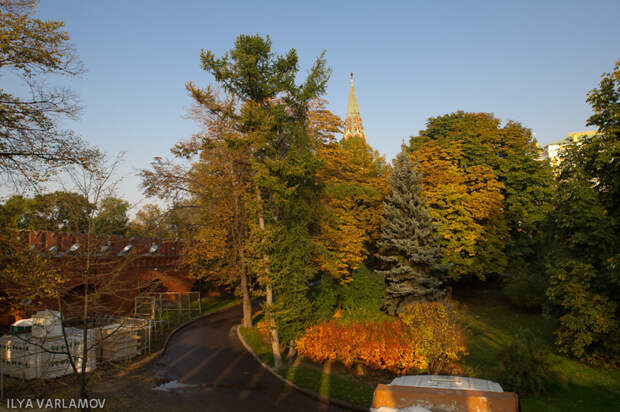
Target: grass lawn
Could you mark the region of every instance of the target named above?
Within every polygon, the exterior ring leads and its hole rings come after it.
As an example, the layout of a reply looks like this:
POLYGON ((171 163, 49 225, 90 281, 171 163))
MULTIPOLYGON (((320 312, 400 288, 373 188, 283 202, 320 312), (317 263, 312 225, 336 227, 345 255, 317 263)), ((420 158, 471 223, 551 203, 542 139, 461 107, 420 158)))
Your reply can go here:
POLYGON ((208 296, 201 299, 201 314, 205 314, 213 312, 217 310, 236 305, 241 302, 237 297, 231 296, 208 296))
MULTIPOLYGON (((541 314, 519 310, 510 304, 501 292, 492 290, 487 291, 483 290, 467 298, 456 298, 463 306, 464 321, 467 327, 469 355, 460 362, 465 376, 476 377, 501 382, 497 377, 497 356, 501 349, 510 344, 520 328, 531 330, 552 349, 552 357, 557 378, 548 394, 538 398, 521 397, 521 408, 522 412, 620 411, 620 369, 597 367, 591 367, 562 355, 555 350, 554 341, 555 321, 544 318, 541 314)), ((284 368, 281 374, 291 381, 302 387, 310 389, 323 395, 342 400, 353 404, 369 407, 375 386, 361 382, 353 376, 347 379, 344 373, 327 373, 315 364, 302 364, 284 368)), ((273 358, 270 346, 263 342, 257 330, 241 328, 245 340, 266 363, 273 365, 273 358)))
MULTIPOLYGON (((496 357, 501 348, 509 344, 518 330, 522 328, 530 329, 549 346, 553 348, 555 321, 545 319, 539 314, 520 311, 511 306, 499 292, 490 291, 462 301, 466 305, 465 320, 470 330, 471 335, 468 339, 468 343, 470 355, 463 360, 465 375, 495 380, 496 357)), ((521 398, 522 412, 547 411, 551 412, 582 411, 620 411, 620 369, 590 367, 554 352, 553 359, 558 379, 549 393, 540 398, 521 398)))
MULTIPOLYGON (((347 402, 351 404, 367 407, 371 404, 375 387, 352 379, 348 379, 344 376, 313 368, 307 366, 302 363, 295 363, 292 365, 286 366, 280 371, 280 375, 300 387, 308 389, 327 397, 347 402)), ((270 346, 263 341, 257 329, 253 328, 244 328, 242 327, 240 331, 246 341, 261 358, 266 363, 273 366, 273 357, 270 346)))

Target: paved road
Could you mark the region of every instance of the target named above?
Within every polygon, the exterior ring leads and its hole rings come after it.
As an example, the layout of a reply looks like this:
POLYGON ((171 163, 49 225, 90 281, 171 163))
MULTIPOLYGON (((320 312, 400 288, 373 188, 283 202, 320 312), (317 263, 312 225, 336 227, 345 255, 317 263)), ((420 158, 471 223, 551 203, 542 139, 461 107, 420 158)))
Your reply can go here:
POLYGON ((180 330, 170 340, 166 352, 151 368, 160 382, 173 381, 190 386, 186 389, 163 392, 155 392, 154 396, 166 404, 178 399, 177 407, 189 411, 196 410, 197 406, 204 411, 246 412, 251 411, 288 411, 345 411, 345 409, 322 403, 289 387, 266 371, 245 349, 231 329, 241 318, 241 308, 237 306, 201 319, 180 330))

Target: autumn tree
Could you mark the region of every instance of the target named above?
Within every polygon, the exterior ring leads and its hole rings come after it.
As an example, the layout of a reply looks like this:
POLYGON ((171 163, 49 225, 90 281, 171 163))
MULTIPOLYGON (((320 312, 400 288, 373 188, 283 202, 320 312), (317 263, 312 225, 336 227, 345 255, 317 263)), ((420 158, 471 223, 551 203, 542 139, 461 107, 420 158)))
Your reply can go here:
POLYGON ((388 190, 389 185, 387 181, 388 168, 383 158, 367 144, 363 138, 355 136, 338 142, 334 137, 333 131, 338 129, 343 121, 319 107, 309 112, 309 119, 314 127, 321 127, 327 132, 322 134, 323 138, 319 142, 319 155, 323 165, 318 172, 318 179, 324 186, 321 198, 324 205, 324 216, 321 220, 321 239, 328 253, 321 260, 321 268, 343 284, 352 282, 351 274, 375 251, 374 246, 379 237, 380 217, 382 216, 383 200, 388 190))
MULTIPOLYGON (((251 279, 246 252, 249 234, 249 229, 247 200, 251 181, 249 155, 246 151, 247 143, 231 126, 222 124, 225 120, 203 113, 202 102, 199 97, 196 101, 196 118, 204 123, 203 133, 195 135, 192 143, 200 146, 200 160, 193 165, 189 173, 190 183, 199 212, 200 224, 192 237, 192 244, 188 249, 188 256, 195 273, 216 282, 238 290, 243 300, 243 325, 250 328, 252 315, 250 288, 251 279)), ((177 150, 191 151, 191 144, 177 145, 177 150)))
POLYGON ((323 56, 316 60, 303 84, 297 85, 295 79, 298 69, 298 58, 294 49, 282 56, 271 52, 271 39, 258 36, 242 35, 236 39, 234 48, 220 58, 216 58, 210 51, 203 51, 201 56, 203 68, 212 74, 225 90, 241 104, 240 116, 236 120, 236 127, 247 136, 251 143, 254 201, 251 208, 256 220, 251 221, 250 234, 253 244, 252 250, 256 259, 253 267, 267 291, 266 310, 270 325, 276 367, 280 367, 280 337, 286 342, 300 332, 308 316, 310 304, 307 297, 308 281, 316 274, 312 263, 315 247, 312 237, 320 190, 314 178, 319 164, 314 154, 314 143, 307 130, 307 114, 309 103, 324 92, 328 74, 323 56))
POLYGON ((435 300, 445 294, 443 268, 439 263, 441 258, 434 225, 422 198, 422 188, 420 176, 404 146, 394 161, 393 173, 390 179, 391 190, 384 203, 384 212, 382 221, 379 258, 384 262, 385 270, 379 272, 385 276, 387 285, 384 306, 387 312, 392 315, 401 312, 411 303, 422 300, 435 300))
POLYGON ((40 307, 47 301, 56 299, 59 295, 65 282, 63 276, 46 257, 42 256, 40 249, 28 247, 27 233, 21 233, 13 229, 0 230, 0 307, 4 313, 11 311, 24 314, 29 313, 33 308, 40 307))
POLYGON ((477 276, 483 278, 486 273, 504 270, 506 262, 502 250, 503 245, 498 233, 501 203, 503 198, 500 192, 503 186, 489 167, 475 166, 463 171, 458 165, 463 156, 461 145, 457 143, 451 145, 441 146, 433 142, 427 142, 416 150, 413 155, 424 186, 424 198, 430 214, 438 226, 437 231, 442 252, 442 263, 448 267, 448 276, 453 279, 458 279, 464 276, 477 276))
POLYGON ((134 219, 129 222, 129 235, 139 237, 150 237, 164 239, 170 239, 181 238, 180 233, 173 229, 175 226, 173 222, 175 219, 171 215, 175 214, 175 209, 163 210, 157 204, 147 203, 137 211, 134 219))
POLYGON ((195 275, 238 291, 243 299, 243 325, 251 327, 250 275, 247 264, 246 252, 248 237, 247 199, 249 191, 250 167, 246 142, 242 134, 233 127, 232 122, 237 114, 232 100, 218 97, 211 89, 200 89, 190 82, 186 86, 194 102, 190 115, 202 128, 191 139, 177 143, 171 152, 178 160, 186 161, 184 165, 165 159, 157 158, 152 164, 152 169, 142 171, 143 183, 146 193, 172 202, 175 206, 157 218, 160 223, 172 228, 176 219, 183 211, 191 210, 194 216, 190 230, 177 232, 186 239, 185 258, 195 275))
POLYGON ((453 113, 428 119, 426 129, 410 140, 409 148, 415 161, 420 159, 420 166, 424 173, 424 185, 434 192, 428 195, 432 215, 438 220, 444 249, 451 242, 451 248, 446 250, 445 258, 454 264, 451 273, 453 278, 458 278, 464 274, 484 277, 489 274, 503 273, 508 267, 513 275, 542 270, 541 250, 544 236, 542 226, 549 208, 552 189, 552 174, 548 163, 538 160, 540 152, 530 130, 516 122, 508 121, 502 126, 500 120, 487 113, 468 113, 459 111, 453 113), (440 186, 435 186, 430 179, 438 179, 442 181, 440 186), (453 194, 467 200, 466 204, 456 200, 453 194), (446 177, 449 172, 456 179, 456 183, 451 183, 454 179, 446 177), (449 170, 441 168, 449 163, 449 170))
POLYGON ((59 120, 63 118, 75 118, 80 110, 77 100, 71 91, 47 86, 45 81, 49 74, 74 77, 82 74, 84 70, 65 31, 63 22, 51 20, 45 21, 33 17, 36 0, 0 0, 0 70, 15 75, 27 91, 22 97, 0 87, 0 173, 8 180, 19 186, 25 181, 33 185, 49 178, 51 173, 63 165, 86 162, 93 157, 93 151, 73 133, 60 127, 59 120))

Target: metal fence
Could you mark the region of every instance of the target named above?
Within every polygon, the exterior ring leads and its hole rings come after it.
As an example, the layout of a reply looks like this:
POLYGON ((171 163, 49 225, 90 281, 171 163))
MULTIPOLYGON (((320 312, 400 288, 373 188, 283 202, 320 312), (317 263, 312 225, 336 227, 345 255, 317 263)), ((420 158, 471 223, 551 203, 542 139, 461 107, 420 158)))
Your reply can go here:
MULTIPOLYGON (((201 298, 200 292, 162 292, 134 297, 134 316, 116 316, 105 314, 92 315, 89 320, 95 340, 89 344, 89 349, 94 351, 92 358, 98 361, 113 361, 130 359, 137 355, 151 352, 154 335, 161 337, 172 327, 202 313, 201 298)), ((44 376, 39 362, 35 365, 31 358, 49 353, 44 351, 36 351, 30 347, 31 333, 18 336, 7 335, 0 338, 0 399, 4 399, 4 375, 8 375, 29 378, 49 377, 49 372, 44 376)), ((70 324, 82 325, 84 320, 74 318, 70 324)), ((64 374, 70 372, 66 368, 60 371, 64 374)), ((67 326, 66 330, 78 329, 67 326)))
POLYGON ((194 316, 198 315, 202 312, 200 292, 161 292, 138 296, 135 298, 134 311, 134 317, 152 320, 153 329, 156 333, 166 329, 184 319, 189 319, 194 316))

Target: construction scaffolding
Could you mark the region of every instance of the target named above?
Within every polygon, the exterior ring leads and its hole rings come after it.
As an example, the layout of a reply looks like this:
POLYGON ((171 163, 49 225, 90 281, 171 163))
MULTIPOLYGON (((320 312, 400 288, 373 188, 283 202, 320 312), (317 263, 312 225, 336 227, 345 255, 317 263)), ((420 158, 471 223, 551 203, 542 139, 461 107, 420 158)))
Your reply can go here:
POLYGON ((153 293, 146 295, 142 295, 135 297, 134 312, 134 317, 145 319, 152 321, 153 329, 156 333, 162 330, 169 328, 171 324, 174 324, 183 319, 189 319, 202 313, 200 292, 162 292, 160 293, 153 293))
MULTIPOLYGON (((200 292, 164 292, 138 296, 135 299, 134 316, 115 316, 107 314, 97 314, 88 322, 93 326, 86 331, 87 341, 83 340, 84 330, 64 324, 61 313, 48 310, 38 312, 31 318, 20 321, 13 325, 11 335, 0 336, 0 398, 4 397, 4 375, 26 380, 39 378, 50 379, 73 373, 69 356, 81 371, 83 344, 87 345, 88 356, 86 364, 86 373, 95 370, 98 362, 129 360, 141 354, 150 353, 155 334, 159 340, 172 327, 201 314, 202 309, 200 292)), ((68 322, 72 325, 81 325, 83 320, 68 322)))

